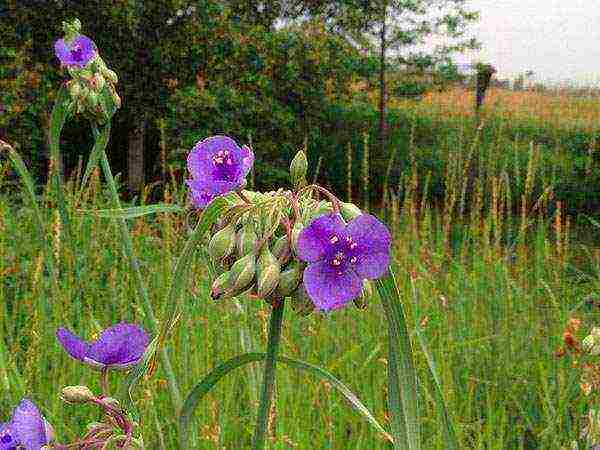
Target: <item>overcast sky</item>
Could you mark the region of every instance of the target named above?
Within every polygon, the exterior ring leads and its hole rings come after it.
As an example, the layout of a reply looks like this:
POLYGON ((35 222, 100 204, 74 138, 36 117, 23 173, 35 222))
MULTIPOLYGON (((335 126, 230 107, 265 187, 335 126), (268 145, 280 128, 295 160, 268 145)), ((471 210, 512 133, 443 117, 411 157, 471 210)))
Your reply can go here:
POLYGON ((510 77, 527 70, 534 70, 537 79, 556 82, 564 80, 573 80, 579 83, 600 83, 600 0, 468 0, 469 8, 480 12, 480 21, 472 26, 473 34, 482 42, 482 50, 456 58, 460 62, 470 62, 477 59, 493 64, 498 70, 499 78, 510 77))

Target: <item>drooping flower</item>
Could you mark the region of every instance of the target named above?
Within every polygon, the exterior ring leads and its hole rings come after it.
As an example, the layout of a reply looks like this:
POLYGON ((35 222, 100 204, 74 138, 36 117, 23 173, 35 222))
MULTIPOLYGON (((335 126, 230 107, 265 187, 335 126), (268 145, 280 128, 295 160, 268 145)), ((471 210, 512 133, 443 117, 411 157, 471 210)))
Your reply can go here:
POLYGON ((390 263, 391 236, 385 225, 372 215, 362 214, 346 224, 338 213, 330 213, 317 218, 301 231, 298 240, 298 257, 309 264, 304 272, 303 281, 307 293, 318 309, 327 311, 340 308, 352 300, 360 296, 363 288, 362 280, 378 278, 386 272, 390 263))
POLYGON ((186 181, 191 190, 191 198, 195 207, 203 208, 209 204, 214 198, 242 187, 245 183, 245 178, 250 170, 254 160, 254 156, 250 148, 246 146, 241 147, 232 139, 226 136, 212 136, 197 143, 188 155, 187 166, 192 178, 186 181))
POLYGON ((103 330, 98 339, 92 342, 85 341, 68 330, 62 327, 58 329, 56 335, 59 342, 69 355, 75 359, 81 361, 98 368, 125 369, 138 363, 142 357, 149 342, 149 337, 143 329, 135 324, 120 323, 103 330))
POLYGON ((34 403, 25 397, 21 402, 14 410, 10 421, 4 424, 0 424, 0 450, 15 450, 19 449, 30 450, 39 450, 46 445, 52 440, 53 431, 51 426, 43 417, 34 403))
POLYGON ((64 66, 71 67, 76 67, 83 68, 96 56, 97 52, 96 46, 92 40, 86 36, 82 35, 79 35, 69 42, 64 39, 60 39, 56 41, 54 46, 56 55, 64 66))

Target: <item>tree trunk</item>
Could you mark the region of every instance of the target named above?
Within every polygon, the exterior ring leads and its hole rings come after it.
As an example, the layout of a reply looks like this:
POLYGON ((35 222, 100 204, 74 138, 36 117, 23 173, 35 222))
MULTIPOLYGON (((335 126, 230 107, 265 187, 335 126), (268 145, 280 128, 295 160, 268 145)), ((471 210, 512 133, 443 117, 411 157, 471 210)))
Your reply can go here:
POLYGON ((128 152, 127 156, 128 170, 128 174, 127 179, 128 183, 128 187, 131 192, 138 192, 141 188, 144 182, 144 145, 146 126, 146 120, 144 118, 130 130, 128 140, 128 152))

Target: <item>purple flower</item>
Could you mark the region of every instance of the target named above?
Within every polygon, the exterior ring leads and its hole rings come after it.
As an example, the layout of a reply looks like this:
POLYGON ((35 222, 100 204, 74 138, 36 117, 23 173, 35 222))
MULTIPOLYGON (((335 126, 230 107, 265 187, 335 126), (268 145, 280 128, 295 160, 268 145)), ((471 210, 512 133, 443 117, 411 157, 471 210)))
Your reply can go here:
POLYGON ((64 66, 84 68, 96 55, 97 51, 94 42, 88 37, 83 35, 79 35, 69 43, 62 39, 57 40, 54 46, 56 55, 64 66))
POLYGON ((4 424, 0 424, 0 450, 16 450, 22 448, 26 450, 39 450, 52 440, 53 431, 51 426, 43 417, 38 409, 33 402, 25 398, 21 402, 14 410, 10 421, 4 424))
POLYGON ((104 330, 96 341, 88 342, 75 335, 68 330, 62 327, 57 330, 56 336, 62 346, 71 357, 98 368, 125 369, 138 363, 142 357, 149 342, 149 337, 141 327, 133 324, 120 323, 104 330))
POLYGON ((197 143, 189 154, 187 160, 187 166, 192 178, 186 181, 191 190, 191 198, 194 205, 199 208, 205 208, 214 198, 242 187, 245 183, 245 178, 254 162, 254 156, 250 148, 246 146, 241 147, 232 139, 226 136, 212 136, 197 143))
POLYGON ((377 278, 386 272, 390 263, 391 236, 387 228, 375 216, 363 214, 346 224, 339 214, 331 213, 316 218, 301 231, 298 240, 298 257, 309 264, 304 272, 303 279, 305 289, 317 308, 327 311, 343 307, 348 302, 360 296, 362 291, 362 280, 377 278))

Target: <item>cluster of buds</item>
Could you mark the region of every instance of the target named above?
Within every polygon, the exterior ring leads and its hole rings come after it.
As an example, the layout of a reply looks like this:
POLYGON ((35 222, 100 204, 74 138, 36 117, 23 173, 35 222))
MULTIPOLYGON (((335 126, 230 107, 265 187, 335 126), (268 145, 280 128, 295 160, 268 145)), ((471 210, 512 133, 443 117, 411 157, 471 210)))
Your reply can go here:
MULTIPOLYGON (((243 295, 263 299, 272 304, 285 298, 289 298, 293 309, 300 315, 309 315, 316 307, 302 284, 306 263, 302 260, 298 246, 299 236, 306 225, 321 216, 337 212, 346 220, 351 220, 363 214, 355 204, 341 202, 320 186, 306 184, 307 160, 304 151, 298 151, 290 166, 290 176, 294 190, 281 189, 265 193, 243 190, 228 193, 224 196, 230 204, 230 209, 215 226, 214 233, 208 244, 208 253, 219 274, 212 283, 211 294, 213 299, 227 299, 243 295), (323 193, 327 200, 316 198, 323 193)), ((364 280, 363 295, 354 300, 358 307, 365 307, 367 298, 372 294, 372 286, 368 280, 364 280)))
POLYGON ((81 22, 76 19, 71 22, 63 22, 64 38, 58 40, 55 44, 55 52, 61 63, 69 72, 71 79, 66 84, 69 95, 67 106, 69 113, 88 115, 92 120, 102 124, 108 122, 117 109, 121 107, 121 100, 116 90, 118 78, 115 72, 109 69, 104 61, 100 56, 94 42, 89 38, 81 34, 81 22))
POLYGON ((58 444, 51 448, 57 449, 74 447, 82 450, 104 448, 108 448, 109 444, 113 444, 118 448, 130 449, 143 448, 142 438, 135 438, 133 434, 138 424, 130 419, 117 400, 111 397, 95 396, 87 386, 68 386, 63 388, 60 397, 65 402, 69 404, 92 404, 98 406, 104 413, 102 421, 90 423, 87 428, 87 433, 74 444, 62 446, 58 444))

